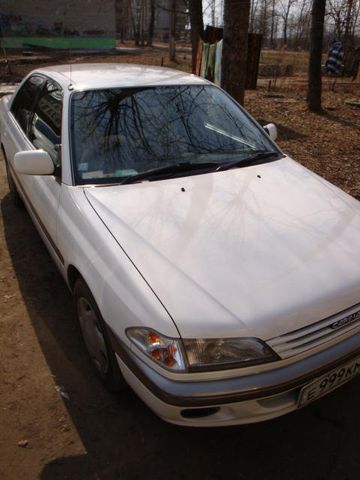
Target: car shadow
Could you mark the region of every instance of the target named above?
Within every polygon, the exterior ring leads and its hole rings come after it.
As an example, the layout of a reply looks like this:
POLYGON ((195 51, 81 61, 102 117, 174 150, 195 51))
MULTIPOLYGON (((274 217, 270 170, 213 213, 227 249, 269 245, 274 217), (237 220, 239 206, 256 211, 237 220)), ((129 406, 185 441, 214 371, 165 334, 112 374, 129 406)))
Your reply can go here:
POLYGON ((310 407, 273 421, 239 427, 212 429, 183 428, 167 424, 156 417, 132 392, 116 395, 107 392, 94 375, 80 338, 74 315, 71 296, 25 210, 14 207, 8 194, 1 204, 6 241, 22 296, 42 350, 56 383, 66 391, 70 398, 63 401, 87 453, 82 455, 57 459, 44 466, 40 476, 41 480, 74 479, 191 479, 298 479, 322 479, 357 478, 360 469, 358 451, 360 424, 358 401, 360 390, 359 382, 355 381, 310 407))
MULTIPOLYGON (((278 139, 281 140, 300 140, 308 137, 307 135, 300 132, 296 130, 289 128, 289 127, 276 122, 276 126, 278 131, 278 139)), ((261 125, 266 125, 270 122, 262 118, 256 120, 261 125)))
POLYGON ((333 123, 337 123, 342 126, 349 128, 354 129, 354 128, 360 130, 360 121, 356 122, 356 116, 354 116, 354 121, 349 121, 342 118, 338 115, 332 111, 326 110, 326 108, 325 108, 322 113, 323 116, 333 123))

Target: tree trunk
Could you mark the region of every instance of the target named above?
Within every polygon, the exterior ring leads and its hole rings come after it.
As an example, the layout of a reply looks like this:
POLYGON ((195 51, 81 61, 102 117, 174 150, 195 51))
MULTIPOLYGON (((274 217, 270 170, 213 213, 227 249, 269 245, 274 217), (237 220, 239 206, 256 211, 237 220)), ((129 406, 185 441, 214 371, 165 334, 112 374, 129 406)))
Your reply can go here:
POLYGON ((326 0, 313 0, 311 25, 310 40, 310 51, 307 100, 309 109, 315 112, 321 112, 321 103, 322 83, 321 64, 322 56, 323 36, 324 24, 326 0))
POLYGON ((275 0, 272 0, 272 4, 271 23, 271 29, 270 40, 270 44, 271 48, 274 48, 274 42, 275 24, 275 0))
POLYGON ((348 52, 351 48, 354 39, 351 36, 352 28, 352 24, 355 12, 353 12, 354 8, 354 0, 348 0, 347 3, 347 9, 345 21, 345 26, 344 39, 343 43, 345 52, 348 52))
POLYGON ((250 0, 225 0, 224 9, 224 31, 223 46, 222 69, 222 87, 241 104, 244 105, 244 98, 246 79, 247 52, 250 4, 250 0))
POLYGON ((345 38, 346 40, 349 36, 351 31, 351 25, 353 14, 354 0, 348 0, 347 3, 347 9, 345 23, 345 38))
POLYGON ((175 62, 176 60, 176 43, 175 39, 176 31, 176 0, 172 0, 171 2, 170 21, 170 25, 169 46, 169 60, 175 62))
POLYGON ((140 18, 139 22, 140 28, 140 44, 143 48, 145 44, 145 14, 146 0, 142 0, 141 2, 140 13, 140 18))
POLYGON ((132 2, 130 2, 130 12, 132 25, 133 29, 133 33, 135 44, 135 46, 139 46, 140 28, 138 15, 138 11, 134 13, 132 2))
POLYGON ((202 0, 190 0, 189 5, 190 16, 191 30, 192 54, 192 72, 195 73, 196 65, 196 58, 198 42, 200 38, 203 38, 204 32, 204 28, 202 6, 202 0))
POLYGON ((256 3, 257 3, 256 0, 251 0, 250 10, 249 23, 249 32, 254 33, 255 27, 254 25, 255 21, 256 3))
POLYGON ((116 33, 116 37, 120 36, 121 41, 123 42, 123 33, 124 9, 123 0, 116 0, 115 3, 115 13, 116 33))
POLYGON ((216 7, 215 2, 216 4, 215 0, 211 0, 211 18, 212 26, 215 27, 216 25, 215 13, 216 7))
POLYGON ((287 38, 288 20, 288 12, 287 12, 284 18, 283 33, 283 45, 286 46, 287 46, 287 42, 288 42, 287 38))
POLYGON ((150 0, 150 17, 148 31, 147 46, 152 46, 153 42, 154 33, 155 17, 155 0, 150 0))
POLYGON ((268 5, 267 0, 262 0, 261 15, 260 32, 263 36, 265 42, 267 38, 268 22, 268 5))

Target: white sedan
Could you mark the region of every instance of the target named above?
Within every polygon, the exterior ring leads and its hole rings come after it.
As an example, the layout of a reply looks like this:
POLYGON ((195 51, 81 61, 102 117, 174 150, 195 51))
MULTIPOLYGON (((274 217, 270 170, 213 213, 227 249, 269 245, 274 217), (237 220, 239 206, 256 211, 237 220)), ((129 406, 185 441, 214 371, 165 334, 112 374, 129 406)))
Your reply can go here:
POLYGON ((6 161, 10 191, 17 203, 24 203, 72 293, 85 344, 96 370, 108 387, 116 391, 128 384, 150 408, 166 421, 181 425, 206 426, 231 425, 266 420, 303 407, 360 373, 360 203, 283 154, 274 142, 277 129, 271 124, 262 129, 228 94, 204 79, 174 70, 136 65, 88 65, 41 68, 28 75, 14 94, 3 98, 0 105, 1 146, 6 161))

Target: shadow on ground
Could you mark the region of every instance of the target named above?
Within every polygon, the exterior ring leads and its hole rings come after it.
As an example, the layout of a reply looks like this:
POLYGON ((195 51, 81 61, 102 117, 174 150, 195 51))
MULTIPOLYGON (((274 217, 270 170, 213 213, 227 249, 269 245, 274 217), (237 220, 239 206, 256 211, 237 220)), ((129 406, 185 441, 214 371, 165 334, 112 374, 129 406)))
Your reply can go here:
POLYGON ((360 463, 358 452, 360 425, 358 403, 360 384, 355 381, 314 405, 274 421, 249 426, 215 429, 197 429, 176 427, 162 422, 131 392, 121 395, 113 395, 107 392, 94 376, 78 333, 69 292, 36 232, 26 211, 13 206, 9 194, 2 203, 6 240, 22 295, 45 357, 57 384, 63 386, 71 398, 64 402, 87 453, 78 457, 59 458, 43 467, 41 480, 76 479, 167 479, 273 479, 280 480, 300 479, 359 479, 360 463))
MULTIPOLYGON (((307 135, 283 125, 279 123, 275 123, 278 130, 278 139, 281 140, 298 140, 307 138, 307 135)), ((258 119, 257 118, 257 122, 261 125, 264 126, 272 122, 270 121, 265 120, 262 118, 258 119)))
POLYGON ((360 123, 357 116, 354 115, 354 119, 355 120, 351 121, 346 120, 339 115, 330 111, 326 110, 322 111, 322 115, 330 121, 334 123, 337 123, 345 127, 352 128, 357 128, 360 132, 360 123))

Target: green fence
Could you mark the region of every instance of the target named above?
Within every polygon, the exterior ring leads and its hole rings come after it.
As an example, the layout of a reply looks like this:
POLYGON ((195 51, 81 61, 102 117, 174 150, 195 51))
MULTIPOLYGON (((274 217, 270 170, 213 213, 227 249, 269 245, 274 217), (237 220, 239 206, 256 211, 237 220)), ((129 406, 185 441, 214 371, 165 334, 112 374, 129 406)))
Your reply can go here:
POLYGON ((104 49, 115 48, 116 46, 115 38, 78 37, 32 37, 13 36, 0 38, 0 43, 2 47, 9 48, 16 48, 20 49, 28 47, 41 47, 59 49, 104 49))

